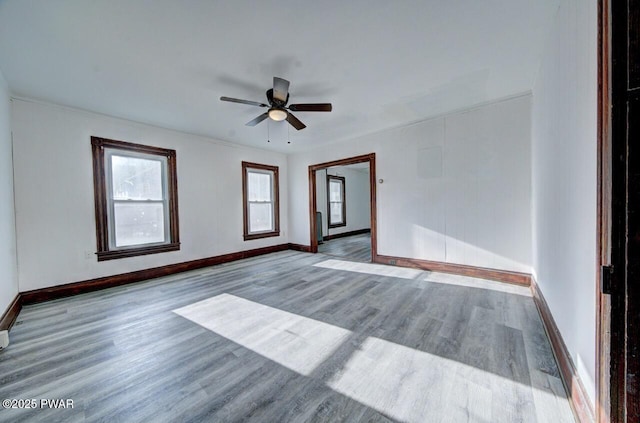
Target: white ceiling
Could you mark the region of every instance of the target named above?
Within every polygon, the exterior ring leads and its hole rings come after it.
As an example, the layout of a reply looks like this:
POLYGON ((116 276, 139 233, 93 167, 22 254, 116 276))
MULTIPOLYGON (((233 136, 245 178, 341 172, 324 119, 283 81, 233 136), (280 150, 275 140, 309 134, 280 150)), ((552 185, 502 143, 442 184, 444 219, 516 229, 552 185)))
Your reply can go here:
POLYGON ((0 68, 15 96, 32 98, 257 147, 295 152, 413 122, 458 109, 532 90, 545 40, 560 0, 351 0, 347 1, 261 0, 92 0, 0 0, 0 68), (265 109, 219 101, 220 95, 265 102, 265 90, 271 87, 273 75, 290 80, 290 103, 333 102, 333 113, 295 113, 309 127, 299 132, 284 122, 264 122, 253 128, 243 125, 265 109), (272 143, 266 144, 268 125, 272 143))

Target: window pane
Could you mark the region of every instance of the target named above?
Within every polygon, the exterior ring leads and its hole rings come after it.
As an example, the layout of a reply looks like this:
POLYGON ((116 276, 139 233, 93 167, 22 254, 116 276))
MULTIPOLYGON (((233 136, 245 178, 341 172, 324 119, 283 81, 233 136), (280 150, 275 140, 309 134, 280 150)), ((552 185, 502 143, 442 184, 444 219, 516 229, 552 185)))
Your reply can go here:
POLYGON ((249 233, 254 232, 269 231, 273 230, 273 222, 272 203, 249 203, 249 233))
POLYGON ((342 201, 341 197, 342 195, 342 186, 341 182, 331 180, 329 184, 329 189, 330 201, 342 201))
POLYGON ((162 162, 158 160, 112 155, 111 157, 112 167, 112 175, 113 197, 118 200, 132 199, 137 200, 163 200, 162 173, 162 162))
POLYGON ((261 173, 248 171, 248 201, 271 201, 271 181, 272 175, 268 173, 261 173))
POLYGON ((342 208, 342 203, 338 202, 339 203, 330 203, 330 220, 331 224, 343 223, 342 208))
POLYGON ((165 242, 164 223, 164 205, 160 203, 132 204, 114 203, 114 217, 115 241, 116 247, 153 243, 165 242))

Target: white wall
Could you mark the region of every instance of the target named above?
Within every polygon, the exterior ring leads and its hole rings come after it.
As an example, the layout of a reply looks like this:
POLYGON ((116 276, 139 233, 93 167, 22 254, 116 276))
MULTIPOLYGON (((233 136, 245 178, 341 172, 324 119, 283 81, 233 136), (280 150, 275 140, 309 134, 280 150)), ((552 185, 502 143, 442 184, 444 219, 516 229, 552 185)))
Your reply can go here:
POLYGON ((562 3, 548 41, 533 92, 532 127, 533 271, 579 373, 593 402, 595 396, 594 380, 595 376, 596 244, 597 182, 597 2, 593 0, 567 0, 562 3))
POLYGON ((19 289, 23 291, 127 272, 287 242, 287 158, 281 154, 227 144, 209 139, 63 107, 22 100, 14 100, 12 113, 14 138, 17 239, 19 262, 19 289), (90 139, 92 135, 173 149, 177 151, 178 186, 181 251, 99 262, 95 258, 85 259, 85 252, 96 252, 95 220, 90 139), (280 166, 281 236, 251 241, 243 241, 241 171, 242 160, 280 166))
POLYGON ((0 71, 0 316, 4 313, 18 293, 15 223, 14 207, 12 149, 10 113, 11 109, 10 97, 8 85, 0 71))
POLYGON ((531 96, 525 95, 408 126, 376 133, 313 151, 289 156, 289 197, 297 200, 290 202, 290 242, 309 245, 308 198, 308 165, 375 152, 377 164, 377 179, 385 179, 377 188, 378 250, 380 254, 438 261, 525 272, 531 271, 531 179, 530 160, 531 96))

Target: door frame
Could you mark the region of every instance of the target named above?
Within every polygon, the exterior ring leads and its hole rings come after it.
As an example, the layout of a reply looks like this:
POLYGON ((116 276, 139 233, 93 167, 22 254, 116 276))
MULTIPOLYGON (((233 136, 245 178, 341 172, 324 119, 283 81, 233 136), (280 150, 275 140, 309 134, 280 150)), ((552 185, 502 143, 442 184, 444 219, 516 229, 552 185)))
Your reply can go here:
POLYGON ((596 250, 598 255, 596 262, 596 389, 595 413, 596 421, 602 423, 617 421, 612 415, 617 407, 616 395, 617 373, 613 369, 616 365, 616 359, 612 357, 611 296, 605 293, 602 285, 603 277, 603 266, 611 266, 612 220, 612 149, 611 126, 611 60, 610 7, 609 0, 600 0, 598 4, 598 68, 597 139, 597 229, 596 250))
POLYGON ((374 152, 368 154, 311 165, 308 167, 309 181, 309 212, 310 234, 310 253, 318 253, 317 229, 315 216, 317 208, 316 187, 316 171, 336 166, 344 166, 361 163, 369 163, 370 210, 371 242, 371 262, 377 255, 377 208, 376 185, 376 157, 374 152))

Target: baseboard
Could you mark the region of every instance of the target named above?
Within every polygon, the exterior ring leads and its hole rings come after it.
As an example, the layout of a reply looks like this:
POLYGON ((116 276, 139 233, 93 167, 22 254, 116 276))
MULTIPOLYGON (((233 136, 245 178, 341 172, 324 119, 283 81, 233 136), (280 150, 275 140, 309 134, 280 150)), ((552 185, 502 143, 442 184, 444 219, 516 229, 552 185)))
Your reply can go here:
POLYGON ((595 421, 595 416, 593 408, 585 388, 578 374, 570 354, 564 342, 546 301, 536 282, 534 276, 531 279, 531 289, 534 301, 546 332, 551 344, 552 349, 559 367, 560 373, 567 392, 569 396, 569 400, 575 416, 580 423, 591 423, 595 421))
POLYGON ((21 300, 23 305, 36 303, 108 288, 174 274, 200 268, 234 261, 289 249, 289 243, 232 253, 185 262, 121 274, 61 285, 34 290, 21 293, 21 300))
POLYGON ((0 330, 10 330, 15 322, 20 311, 22 307, 22 297, 19 292, 14 299, 10 304, 0 319, 0 330))
POLYGON ((298 244, 290 243, 289 242, 288 247, 291 250, 303 252, 311 252, 311 248, 310 246, 298 244))
POLYGON ((323 236, 323 241, 328 241, 334 239, 352 236, 368 233, 372 233, 370 228, 366 228, 366 229, 355 230, 332 235, 323 236))
POLYGON ((531 278, 530 274, 464 265, 417 259, 380 255, 375 255, 373 259, 374 263, 414 268, 424 270, 455 274, 491 280, 524 286, 530 286, 531 278))

